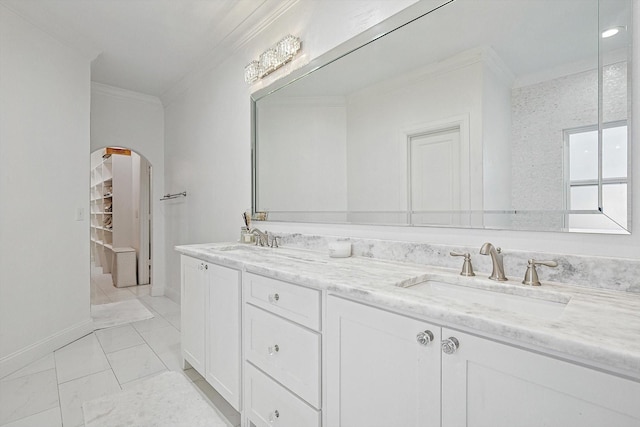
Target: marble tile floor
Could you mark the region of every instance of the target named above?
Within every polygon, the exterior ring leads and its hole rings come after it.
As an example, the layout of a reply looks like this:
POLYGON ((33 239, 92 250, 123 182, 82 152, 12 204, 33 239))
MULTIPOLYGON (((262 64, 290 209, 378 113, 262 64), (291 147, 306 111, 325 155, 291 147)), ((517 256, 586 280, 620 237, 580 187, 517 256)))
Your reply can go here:
POLYGON ((183 371, 180 364, 180 306, 166 297, 150 297, 148 286, 117 289, 112 286, 110 276, 97 271, 92 271, 91 299, 93 304, 120 301, 131 298, 137 298, 154 314, 154 318, 96 331, 56 351, 20 370, 0 379, 0 427, 76 427, 85 425, 81 407, 83 402, 126 389, 139 382, 166 371, 176 371, 184 375, 209 404, 225 417, 229 426, 240 426, 240 416, 193 368, 183 371))

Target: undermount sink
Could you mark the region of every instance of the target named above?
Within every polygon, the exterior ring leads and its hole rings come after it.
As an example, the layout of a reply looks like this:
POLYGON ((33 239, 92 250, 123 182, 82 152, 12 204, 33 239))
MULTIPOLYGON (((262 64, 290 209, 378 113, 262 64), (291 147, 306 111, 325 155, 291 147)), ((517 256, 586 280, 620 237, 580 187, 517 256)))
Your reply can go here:
POLYGON ((555 292, 551 292, 541 289, 501 283, 490 284, 481 279, 463 278, 453 277, 449 279, 439 277, 437 278, 428 278, 418 283, 401 286, 409 289, 434 295, 447 297, 463 303, 478 304, 486 307, 548 319, 553 319, 561 316, 570 299, 568 296, 555 292), (468 283, 461 284, 465 279, 468 283))

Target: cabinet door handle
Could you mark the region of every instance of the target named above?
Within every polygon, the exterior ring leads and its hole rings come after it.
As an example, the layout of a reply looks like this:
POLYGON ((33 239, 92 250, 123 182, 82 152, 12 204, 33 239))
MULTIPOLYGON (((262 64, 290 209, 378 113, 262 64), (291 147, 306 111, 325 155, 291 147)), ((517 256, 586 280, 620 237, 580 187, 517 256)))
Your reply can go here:
POLYGON ((418 343, 424 346, 426 346, 432 342, 434 338, 434 337, 433 333, 429 330, 424 330, 426 331, 419 332, 416 337, 418 343))
POLYGON ((454 337, 449 337, 448 339, 444 340, 441 342, 442 350, 445 354, 454 354, 457 350, 459 347, 459 341, 454 337))
POLYGON ((278 410, 276 410, 270 414, 269 417, 269 421, 270 423, 274 423, 279 417, 280 415, 278 410))
POLYGON ((270 294, 268 298, 271 303, 276 303, 278 302, 280 298, 278 293, 274 293, 276 294, 270 294))
POLYGON ((268 352, 270 356, 272 356, 279 352, 279 345, 276 344, 276 345, 268 347, 268 352))

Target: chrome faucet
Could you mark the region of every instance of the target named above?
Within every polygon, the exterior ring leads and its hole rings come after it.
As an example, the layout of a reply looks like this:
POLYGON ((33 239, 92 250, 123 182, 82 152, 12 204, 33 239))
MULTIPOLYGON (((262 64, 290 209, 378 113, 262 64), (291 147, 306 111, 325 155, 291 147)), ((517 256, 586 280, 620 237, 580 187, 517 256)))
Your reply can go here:
POLYGON ((485 255, 491 255, 493 270, 489 279, 500 281, 505 281, 509 280, 505 276, 503 262, 503 256, 500 248, 495 248, 491 243, 487 242, 482 245, 480 250, 480 254, 485 255))
POLYGON ((256 243, 256 247, 257 245, 262 246, 268 246, 268 232, 266 231, 263 232, 257 228, 254 227, 248 232, 257 236, 256 243))

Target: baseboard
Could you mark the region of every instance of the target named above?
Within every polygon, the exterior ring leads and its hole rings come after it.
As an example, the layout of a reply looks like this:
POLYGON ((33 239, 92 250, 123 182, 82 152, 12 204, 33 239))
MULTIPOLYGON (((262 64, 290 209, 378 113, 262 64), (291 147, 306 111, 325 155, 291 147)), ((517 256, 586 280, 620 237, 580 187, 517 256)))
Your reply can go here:
POLYGON ((152 283, 151 285, 150 294, 152 296, 161 296, 165 295, 165 291, 166 291, 164 286, 157 285, 152 283))
POLYGON ((74 325, 37 342, 0 359, 0 379, 36 361, 50 353, 92 332, 93 332, 93 320, 90 318, 80 323, 74 325))
POLYGON ((179 304, 181 296, 180 295, 179 289, 177 290, 172 289, 168 288, 164 288, 164 296, 179 304))

